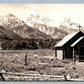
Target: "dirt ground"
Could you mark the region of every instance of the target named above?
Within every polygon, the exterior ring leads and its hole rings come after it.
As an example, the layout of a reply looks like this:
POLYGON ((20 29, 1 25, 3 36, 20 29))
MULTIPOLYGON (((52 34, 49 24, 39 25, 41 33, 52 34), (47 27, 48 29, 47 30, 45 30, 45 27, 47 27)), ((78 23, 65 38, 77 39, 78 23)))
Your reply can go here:
POLYGON ((53 75, 59 75, 63 76, 69 74, 74 78, 79 79, 84 79, 84 63, 82 62, 78 63, 80 62, 74 62, 74 61, 70 59, 71 60, 67 59, 63 60, 58 60, 55 56, 55 51, 53 50, 43 49, 39 49, 37 50, 21 50, 15 51, 17 50, 4 51, 0 51, 0 70, 6 70, 4 71, 9 72, 21 73, 38 74, 53 75), (25 52, 27 52, 27 65, 25 65, 25 52))

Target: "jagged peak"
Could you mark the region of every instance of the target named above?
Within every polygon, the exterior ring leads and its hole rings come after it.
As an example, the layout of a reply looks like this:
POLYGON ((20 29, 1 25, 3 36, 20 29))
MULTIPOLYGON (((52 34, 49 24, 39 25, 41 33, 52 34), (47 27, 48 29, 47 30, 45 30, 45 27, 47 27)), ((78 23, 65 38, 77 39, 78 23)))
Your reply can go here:
POLYGON ((7 17, 15 17, 15 15, 11 13, 9 13, 9 14, 5 16, 7 17))
POLYGON ((71 21, 70 16, 69 18, 68 16, 64 18, 64 22, 70 23, 71 21))
POLYGON ((40 16, 39 13, 38 13, 35 11, 31 12, 31 15, 36 16, 40 16))

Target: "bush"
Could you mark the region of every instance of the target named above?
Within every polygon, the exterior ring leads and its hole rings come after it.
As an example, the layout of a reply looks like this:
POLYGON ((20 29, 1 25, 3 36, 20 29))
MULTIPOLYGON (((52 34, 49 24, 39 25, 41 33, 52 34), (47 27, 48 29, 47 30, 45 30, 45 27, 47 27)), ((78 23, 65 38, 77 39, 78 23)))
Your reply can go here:
POLYGON ((19 39, 16 40, 12 39, 6 40, 8 39, 4 40, 2 43, 2 46, 3 50, 7 50, 5 49, 10 50, 11 49, 12 50, 16 50, 21 49, 19 50, 26 49, 42 49, 40 48, 45 49, 43 48, 53 49, 55 44, 56 44, 57 40, 53 39, 46 39, 48 40, 40 39, 25 39, 17 40, 19 39))

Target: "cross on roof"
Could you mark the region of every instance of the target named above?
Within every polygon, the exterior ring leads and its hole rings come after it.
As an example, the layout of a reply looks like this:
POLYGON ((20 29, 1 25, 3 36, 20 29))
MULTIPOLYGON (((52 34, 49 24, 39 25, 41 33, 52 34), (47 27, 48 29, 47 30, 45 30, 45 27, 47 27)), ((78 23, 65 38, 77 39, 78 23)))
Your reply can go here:
POLYGON ((81 27, 79 23, 79 26, 77 26, 79 29, 80 32, 80 29, 82 26, 81 27))

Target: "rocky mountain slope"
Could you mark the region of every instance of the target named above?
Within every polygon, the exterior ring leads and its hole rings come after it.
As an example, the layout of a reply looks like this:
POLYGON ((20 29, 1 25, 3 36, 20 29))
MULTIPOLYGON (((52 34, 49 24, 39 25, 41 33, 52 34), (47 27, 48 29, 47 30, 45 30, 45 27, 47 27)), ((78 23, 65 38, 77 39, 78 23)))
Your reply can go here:
POLYGON ((52 21, 48 18, 44 17, 40 17, 39 14, 35 15, 31 14, 29 18, 28 16, 26 23, 24 21, 12 14, 10 14, 3 17, 0 17, 0 24, 1 28, 0 32, 4 31, 2 32, 4 33, 0 34, 0 36, 4 37, 8 36, 7 37, 18 39, 20 38, 20 39, 24 38, 22 39, 52 39, 50 38, 55 39, 61 39, 68 34, 74 32, 78 30, 76 29, 72 29, 78 25, 78 23, 74 23, 73 20, 72 22, 70 18, 65 18, 63 22, 61 23, 60 23, 59 27, 54 27, 50 26, 51 22, 52 21))
POLYGON ((0 27, 0 40, 1 38, 4 39, 22 39, 22 37, 18 35, 9 29, 9 30, 1 26, 0 27))
POLYGON ((39 14, 35 15, 31 14, 27 19, 28 20, 26 20, 28 25, 29 25, 35 29, 37 29, 46 34, 51 36, 52 38, 56 39, 60 38, 58 39, 61 39, 68 34, 79 30, 75 29, 73 28, 76 27, 78 24, 71 21, 70 18, 65 18, 63 22, 61 23, 60 23, 59 27, 54 27, 50 26, 51 20, 45 17, 40 17, 39 14))
POLYGON ((65 17, 63 21, 60 25, 60 29, 61 29, 69 33, 76 32, 74 31, 78 31, 78 27, 76 27, 80 24, 78 23, 77 23, 71 20, 71 18, 67 17, 65 17))
MULTIPOLYGON (((1 26, 1 30, 0 31, 3 31, 2 36, 5 36, 8 35, 8 37, 11 37, 12 38, 13 35, 15 35, 24 39, 50 39, 50 36, 46 35, 46 34, 36 29, 33 28, 29 26, 23 21, 17 17, 12 14, 10 14, 4 17, 2 17, 0 18, 0 26, 1 26), (4 32, 5 32, 5 33, 4 32), (4 34, 3 33, 4 33, 4 34)), ((16 37, 15 38, 16 38, 16 37)))

